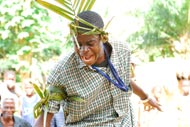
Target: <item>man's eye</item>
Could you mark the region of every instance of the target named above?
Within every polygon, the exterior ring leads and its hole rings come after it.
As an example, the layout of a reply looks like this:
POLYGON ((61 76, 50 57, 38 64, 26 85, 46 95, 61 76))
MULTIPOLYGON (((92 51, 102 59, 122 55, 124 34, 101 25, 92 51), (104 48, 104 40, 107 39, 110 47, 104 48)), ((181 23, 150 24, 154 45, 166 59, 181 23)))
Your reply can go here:
POLYGON ((97 42, 94 40, 93 40, 88 43, 86 44, 89 46, 94 46, 97 42))
POLYGON ((94 44, 93 43, 89 43, 89 44, 86 45, 88 46, 93 46, 94 44))

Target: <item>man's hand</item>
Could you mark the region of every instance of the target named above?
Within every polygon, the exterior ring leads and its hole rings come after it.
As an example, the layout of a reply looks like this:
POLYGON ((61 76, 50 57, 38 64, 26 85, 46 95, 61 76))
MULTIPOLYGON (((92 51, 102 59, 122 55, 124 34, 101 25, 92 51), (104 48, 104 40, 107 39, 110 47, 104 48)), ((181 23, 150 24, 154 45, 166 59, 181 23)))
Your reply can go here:
POLYGON ((149 112, 150 111, 156 109, 159 111, 164 111, 161 109, 161 105, 156 101, 150 98, 148 98, 147 102, 142 103, 144 104, 144 110, 149 112))
POLYGON ((138 96, 139 96, 139 97, 143 103, 144 105, 144 109, 145 111, 149 111, 156 108, 158 111, 162 111, 161 106, 158 102, 153 100, 150 98, 149 98, 148 94, 145 93, 143 89, 142 89, 132 80, 131 79, 130 84, 132 88, 134 93, 138 96))
MULTIPOLYGON (((35 125, 32 127, 45 127, 43 126, 44 120, 43 122, 44 118, 43 120, 44 116, 44 111, 37 119, 35 122, 35 125)), ((54 114, 50 113, 48 113, 47 116, 46 123, 46 127, 50 127, 51 121, 52 118, 54 114)))

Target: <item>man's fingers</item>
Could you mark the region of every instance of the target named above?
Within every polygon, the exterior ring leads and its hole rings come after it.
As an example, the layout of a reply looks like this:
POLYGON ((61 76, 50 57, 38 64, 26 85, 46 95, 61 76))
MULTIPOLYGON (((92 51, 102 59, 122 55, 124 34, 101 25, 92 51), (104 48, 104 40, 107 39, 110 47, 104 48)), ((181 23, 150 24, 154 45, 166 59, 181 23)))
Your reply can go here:
POLYGON ((147 106, 144 106, 144 110, 146 111, 150 111, 154 109, 155 108, 149 105, 145 105, 147 106))
POLYGON ((160 106, 162 105, 160 105, 156 107, 157 109, 158 110, 162 112, 163 111, 160 106))

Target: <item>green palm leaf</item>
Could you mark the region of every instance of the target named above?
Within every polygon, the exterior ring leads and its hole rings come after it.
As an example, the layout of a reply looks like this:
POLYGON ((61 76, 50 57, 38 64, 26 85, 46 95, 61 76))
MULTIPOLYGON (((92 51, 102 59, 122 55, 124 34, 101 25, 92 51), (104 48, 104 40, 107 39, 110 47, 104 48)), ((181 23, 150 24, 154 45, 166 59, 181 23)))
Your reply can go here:
POLYGON ((55 6, 55 3, 51 3, 44 0, 36 0, 36 2, 37 2, 41 5, 54 12, 62 16, 71 21, 73 21, 73 20, 77 15, 79 13, 83 11, 90 10, 93 6, 95 2, 95 0, 55 0, 59 5, 58 7, 57 3, 55 6))
POLYGON ((56 5, 49 3, 45 1, 40 0, 36 0, 39 4, 56 13, 66 18, 67 19, 72 21, 74 16, 74 15, 71 11, 70 13, 70 9, 69 11, 67 7, 67 10, 56 5))
POLYGON ((69 98, 68 96, 68 101, 74 101, 81 102, 85 102, 85 100, 77 96, 70 96, 69 98))
POLYGON ((74 10, 77 10, 77 8, 80 2, 80 0, 75 0, 74 3, 73 8, 74 6, 74 10))
POLYGON ((56 86, 50 86, 42 92, 42 88, 41 90, 36 84, 32 83, 37 94, 40 96, 41 100, 35 104, 37 105, 34 106, 33 113, 35 118, 37 118, 43 111, 44 109, 44 120, 43 127, 46 127, 46 123, 48 108, 48 101, 53 100, 60 101, 64 100, 65 101, 72 101, 85 102, 85 100, 77 96, 67 96, 67 94, 63 88, 56 86), (43 106, 43 110, 42 108, 43 106))
MULTIPOLYGON (((102 29, 100 29, 90 23, 89 23, 82 19, 77 16, 80 13, 87 10, 91 10, 96 0, 55 0, 55 2, 53 3, 48 2, 44 0, 36 0, 36 2, 37 2, 48 9, 53 11, 61 16, 62 16, 71 21, 71 22, 69 26, 71 31, 72 36, 76 36, 74 35, 78 32, 77 29, 80 28, 81 30, 85 30, 89 31, 82 34, 101 34, 103 39, 102 41, 105 42, 109 41, 108 40, 108 34, 109 33, 105 32, 105 28, 108 28, 107 27, 109 23, 106 25, 106 27, 102 29), (78 22, 81 22, 82 23, 88 26, 92 27, 92 29, 87 28, 78 26, 78 22), (77 22, 73 22, 74 20, 75 18, 77 21, 77 22), (54 3, 57 2, 57 4, 54 3)), ((76 40, 76 42, 78 46, 78 42, 76 40)), ((79 46, 78 47, 79 49, 79 46)))
POLYGON ((57 86, 50 86, 42 92, 42 90, 37 85, 33 83, 34 88, 36 92, 40 97, 41 99, 34 107, 34 117, 37 118, 42 112, 42 106, 45 106, 45 108, 48 108, 48 101, 52 100, 61 101, 63 100, 68 101, 66 100, 72 101, 85 102, 85 100, 77 96, 71 96, 73 97, 67 96, 67 94, 64 90, 64 89, 57 86))
POLYGON ((87 3, 86 5, 85 3, 86 7, 85 5, 83 10, 91 10, 91 9, 93 6, 95 2, 95 0, 91 0, 93 1, 87 3))
MULTIPOLYGON (((71 5, 70 1, 58 0, 55 1, 58 2, 61 6, 67 8, 65 9, 69 9, 67 10, 72 12, 73 11, 72 4, 71 5)), ((73 12, 72 14, 74 14, 73 12)))
POLYGON ((33 85, 34 89, 41 99, 42 98, 44 97, 42 90, 41 91, 40 86, 39 88, 37 84, 36 86, 36 84, 31 82, 33 85))

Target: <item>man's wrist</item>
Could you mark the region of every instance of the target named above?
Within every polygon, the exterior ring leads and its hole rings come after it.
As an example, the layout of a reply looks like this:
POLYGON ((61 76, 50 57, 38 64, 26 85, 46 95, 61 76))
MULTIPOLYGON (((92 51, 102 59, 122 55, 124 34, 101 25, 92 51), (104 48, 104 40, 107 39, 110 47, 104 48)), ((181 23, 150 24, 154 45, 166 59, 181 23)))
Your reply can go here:
POLYGON ((141 100, 142 103, 147 103, 150 99, 148 95, 146 93, 146 97, 142 99, 141 100))

